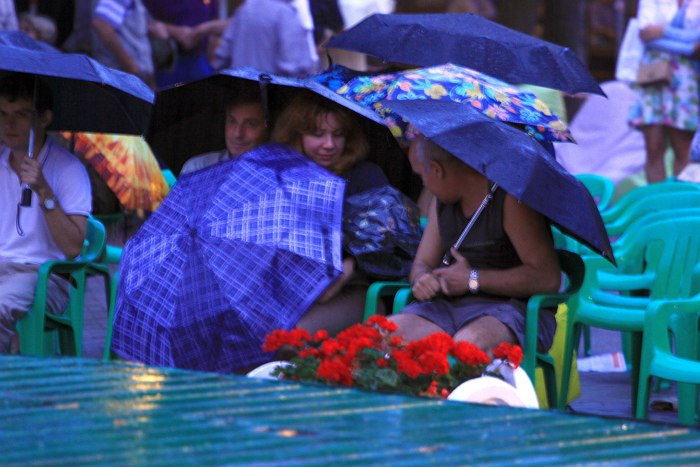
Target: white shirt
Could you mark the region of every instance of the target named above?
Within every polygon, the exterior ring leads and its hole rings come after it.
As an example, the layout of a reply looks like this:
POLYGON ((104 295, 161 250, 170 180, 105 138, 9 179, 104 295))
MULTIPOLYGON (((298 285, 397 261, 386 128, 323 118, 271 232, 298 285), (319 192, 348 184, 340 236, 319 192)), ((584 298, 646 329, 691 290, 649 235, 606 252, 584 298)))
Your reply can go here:
POLYGON ((227 160, 231 158, 227 150, 222 151, 215 151, 196 156, 194 156, 186 161, 181 170, 180 175, 196 171, 227 160))
MULTIPOLYGON (((678 10, 678 0, 640 0, 638 6, 638 12, 637 16, 639 23, 639 27, 643 28, 649 25, 656 24, 666 25, 670 23, 673 17, 678 10)), ((687 3, 684 27, 697 29, 700 25, 700 0, 685 0, 687 3)))
MULTIPOLYGON (((0 144, 0 261, 22 263, 39 264, 49 260, 65 259, 65 256, 53 240, 40 205, 40 201, 36 193, 32 194, 31 207, 20 207, 19 222, 24 235, 19 235, 16 224, 18 206, 22 191, 19 178, 10 166, 10 149, 0 144)), ((42 163, 44 176, 54 192, 60 206, 66 214, 88 216, 91 211, 92 198, 89 177, 87 171, 81 162, 71 153, 47 138, 46 142, 36 158, 42 163)))

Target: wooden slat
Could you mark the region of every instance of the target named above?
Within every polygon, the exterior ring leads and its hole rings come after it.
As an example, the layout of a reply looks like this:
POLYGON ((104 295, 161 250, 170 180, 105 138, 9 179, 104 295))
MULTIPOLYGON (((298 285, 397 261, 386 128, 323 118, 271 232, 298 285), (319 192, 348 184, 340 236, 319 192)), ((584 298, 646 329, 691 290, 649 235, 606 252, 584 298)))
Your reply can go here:
POLYGON ((74 465, 86 463, 112 465, 135 464, 162 465, 252 463, 306 465, 338 463, 351 464, 423 464, 436 461, 444 464, 487 463, 500 464, 681 462, 690 464, 700 462, 700 432, 692 428, 534 410, 464 404, 430 399, 368 393, 350 389, 277 382, 222 375, 80 359, 45 359, 30 357, 0 356, 0 441, 4 447, 1 464, 74 465))

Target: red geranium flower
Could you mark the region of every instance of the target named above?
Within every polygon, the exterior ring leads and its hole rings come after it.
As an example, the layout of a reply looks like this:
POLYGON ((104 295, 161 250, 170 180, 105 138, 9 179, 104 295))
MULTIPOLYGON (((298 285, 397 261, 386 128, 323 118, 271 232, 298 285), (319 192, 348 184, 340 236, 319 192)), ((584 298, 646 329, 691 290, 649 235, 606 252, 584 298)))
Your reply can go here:
MULTIPOLYGON (((490 360, 484 351, 470 342, 456 342, 446 333, 436 333, 416 341, 404 343, 400 336, 395 335, 396 325, 382 316, 373 316, 365 323, 351 326, 333 338, 324 330, 316 331, 312 339, 308 332, 296 329, 290 331, 278 330, 269 334, 264 345, 264 351, 275 351, 286 345, 298 350, 297 357, 293 358, 290 365, 278 368, 277 372, 283 378, 297 381, 318 382, 389 392, 402 392, 415 395, 446 398, 453 389, 466 380, 483 375, 490 360)), ((502 343, 494 350, 494 355, 515 366, 519 365, 522 358, 522 350, 517 346, 502 343)))

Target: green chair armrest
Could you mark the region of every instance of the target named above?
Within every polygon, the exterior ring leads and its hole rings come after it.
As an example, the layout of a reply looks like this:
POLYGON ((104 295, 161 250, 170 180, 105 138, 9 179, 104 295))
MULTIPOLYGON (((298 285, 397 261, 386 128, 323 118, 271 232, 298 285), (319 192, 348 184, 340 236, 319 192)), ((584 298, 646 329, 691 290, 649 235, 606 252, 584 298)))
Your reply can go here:
MULTIPOLYGON (((525 349, 537 349, 537 341, 539 318, 539 313, 542 309, 547 308, 555 307, 567 301, 571 297, 572 293, 558 293, 556 294, 540 294, 532 296, 528 301, 526 311, 526 316, 525 349)), ((540 356, 537 352, 528 351, 524 351, 524 356, 521 365, 532 381, 535 381, 536 360, 540 356)))
POLYGON ((650 273, 634 274, 621 274, 608 271, 598 271, 598 283, 600 288, 606 290, 633 290, 650 289, 656 279, 656 274, 649 272, 650 273))
POLYGON ((407 306, 409 302, 413 301, 412 287, 404 287, 396 292, 394 299, 392 311, 393 314, 397 314, 401 312, 401 310, 407 306))
POLYGON ((410 287, 410 284, 404 281, 390 281, 386 282, 373 282, 368 289, 366 296, 364 316, 363 321, 365 321, 371 316, 377 314, 378 304, 381 297, 392 296, 399 290, 406 287, 410 287))

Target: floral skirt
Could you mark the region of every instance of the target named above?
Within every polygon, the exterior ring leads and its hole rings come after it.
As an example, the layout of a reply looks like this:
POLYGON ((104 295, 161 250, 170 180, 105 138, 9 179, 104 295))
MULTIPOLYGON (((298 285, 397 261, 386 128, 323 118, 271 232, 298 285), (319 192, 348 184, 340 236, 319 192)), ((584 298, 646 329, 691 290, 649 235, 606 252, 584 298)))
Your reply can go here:
POLYGON ((657 51, 652 51, 642 56, 642 63, 651 63, 658 60, 670 59, 673 75, 670 83, 643 86, 633 85, 636 96, 635 100, 630 109, 628 122, 631 126, 637 128, 647 125, 661 125, 694 132, 698 126, 700 108, 698 83, 699 75, 688 58, 657 51))

